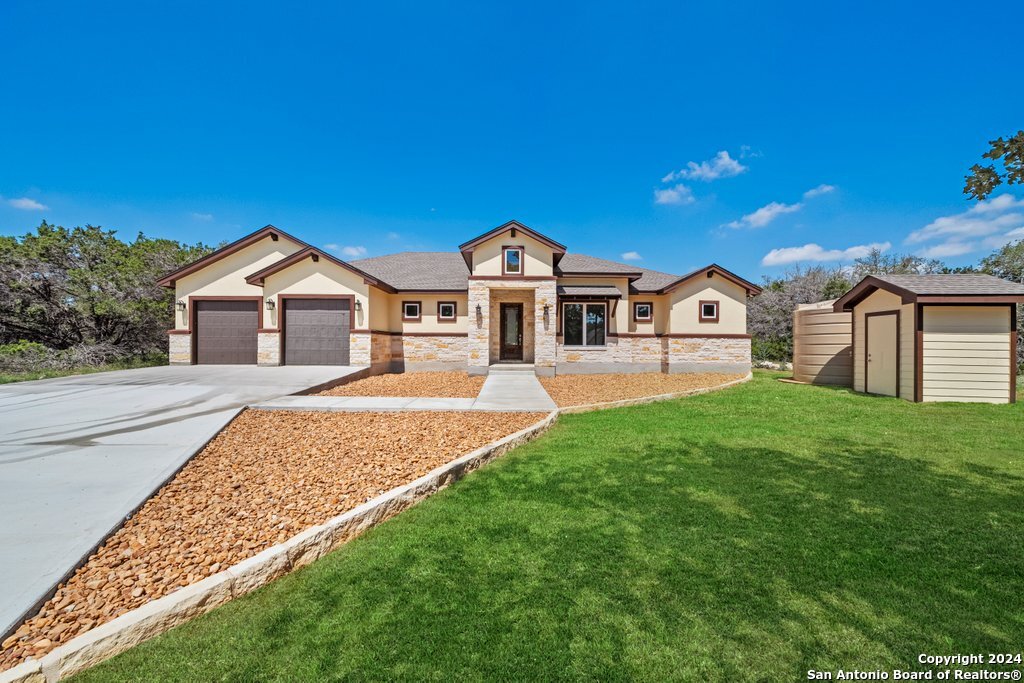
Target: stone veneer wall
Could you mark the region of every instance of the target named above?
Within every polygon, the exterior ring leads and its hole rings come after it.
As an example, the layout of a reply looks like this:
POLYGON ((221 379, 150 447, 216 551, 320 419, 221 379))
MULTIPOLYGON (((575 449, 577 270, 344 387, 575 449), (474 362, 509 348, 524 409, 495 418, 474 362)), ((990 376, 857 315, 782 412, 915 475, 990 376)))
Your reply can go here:
POLYGON ((709 337, 705 338, 668 338, 668 367, 670 373, 707 372, 745 373, 750 371, 751 363, 751 340, 747 338, 724 338, 709 337))
POLYGON ((489 363, 489 338, 490 318, 488 313, 490 305, 490 291, 484 282, 471 280, 468 285, 468 296, 469 328, 467 342, 467 369, 470 374, 487 374, 489 363), (479 307, 481 314, 476 314, 479 307))
POLYGON ((557 304, 556 283, 552 281, 540 281, 534 292, 534 318, 536 322, 535 328, 534 355, 535 374, 543 376, 554 376, 556 369, 557 358, 556 341, 556 310, 557 304), (545 321, 544 306, 548 306, 548 315, 545 321))
POLYGON ((192 361, 191 355, 192 351, 192 338, 190 333, 188 334, 168 334, 168 341, 169 365, 189 365, 192 361))
POLYGON ((371 334, 368 332, 356 332, 350 334, 349 365, 371 365, 371 334))
POLYGON ((272 332, 262 332, 258 332, 257 355, 257 364, 263 366, 276 366, 281 364, 280 348, 280 333, 276 331, 272 332))
POLYGON ((404 366, 406 371, 466 370, 470 344, 469 337, 464 335, 433 335, 429 336, 401 336, 404 366))

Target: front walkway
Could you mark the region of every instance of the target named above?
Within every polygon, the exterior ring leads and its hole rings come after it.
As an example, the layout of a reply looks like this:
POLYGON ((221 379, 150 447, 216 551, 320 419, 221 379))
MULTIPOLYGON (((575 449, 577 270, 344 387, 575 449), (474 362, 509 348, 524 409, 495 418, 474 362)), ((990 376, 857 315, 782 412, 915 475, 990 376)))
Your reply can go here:
POLYGON ((165 366, 0 385, 0 614, 0 634, 17 625, 86 554, 246 405, 310 388, 362 369, 357 367, 165 366))
POLYGON ((477 398, 358 397, 306 396, 284 396, 250 406, 255 409, 266 410, 311 410, 349 412, 364 411, 488 411, 511 412, 547 412, 557 409, 555 404, 532 371, 496 369, 492 368, 477 398))

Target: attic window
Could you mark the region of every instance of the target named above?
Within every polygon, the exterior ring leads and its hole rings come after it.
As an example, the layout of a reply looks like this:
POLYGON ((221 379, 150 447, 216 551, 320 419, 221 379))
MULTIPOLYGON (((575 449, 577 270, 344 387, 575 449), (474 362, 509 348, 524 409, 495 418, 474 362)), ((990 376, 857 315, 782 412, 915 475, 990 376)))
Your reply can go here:
POLYGON ((715 323, 719 322, 719 301, 699 301, 699 323, 715 323))
POLYGON ((507 246, 503 248, 503 254, 502 271, 503 275, 523 275, 523 247, 511 247, 507 246))

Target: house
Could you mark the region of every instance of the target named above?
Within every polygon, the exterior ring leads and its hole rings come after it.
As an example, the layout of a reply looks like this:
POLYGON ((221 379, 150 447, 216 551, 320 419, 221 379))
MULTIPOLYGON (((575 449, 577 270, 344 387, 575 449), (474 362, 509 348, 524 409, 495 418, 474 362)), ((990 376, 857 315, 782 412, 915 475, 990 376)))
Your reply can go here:
POLYGON ((746 331, 746 301, 760 289, 714 263, 683 277, 570 252, 566 246, 514 220, 467 241, 451 252, 409 252, 345 262, 270 225, 164 277, 159 283, 176 291, 176 324, 169 332, 170 362, 175 364, 210 363, 370 365, 379 371, 464 369, 473 374, 486 374, 493 363, 531 364, 538 375, 579 372, 747 372, 750 367, 750 339, 746 331))
POLYGON ((832 305, 835 312, 852 311, 853 388, 857 391, 903 398, 912 401, 956 401, 1001 403, 1014 402, 1017 370, 1017 306, 1024 301, 1024 286, 987 275, 950 274, 946 275, 886 275, 866 277, 832 305))

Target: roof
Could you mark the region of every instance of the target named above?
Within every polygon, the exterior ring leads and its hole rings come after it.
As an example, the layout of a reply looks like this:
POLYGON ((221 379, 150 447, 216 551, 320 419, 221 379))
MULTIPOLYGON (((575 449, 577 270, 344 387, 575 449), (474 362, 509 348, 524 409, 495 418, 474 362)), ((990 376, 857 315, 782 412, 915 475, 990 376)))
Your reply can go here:
POLYGON ((621 298, 621 293, 619 289, 613 286, 603 285, 559 285, 557 288, 557 295, 562 296, 597 297, 606 298, 621 298))
POLYGON ((350 261, 351 265, 399 290, 442 291, 468 291, 468 269, 459 252, 402 252, 394 254, 350 261))
POLYGON ((657 293, 662 294, 670 292, 694 278, 704 275, 709 278, 715 275, 717 275, 745 289, 750 296, 754 296, 761 293, 762 288, 742 278, 718 265, 713 263, 707 266, 680 277, 673 282, 661 288, 657 293))
POLYGON ((507 231, 514 230, 519 230, 556 251, 563 254, 566 250, 566 246, 542 234, 515 220, 511 220, 487 232, 458 246, 460 251, 472 251, 473 248, 483 242, 507 231))
POLYGON ((308 246, 246 277, 246 283, 262 286, 266 278, 310 257, 315 262, 322 258, 363 278, 365 283, 376 286, 386 290, 393 291, 390 285, 372 276, 358 268, 327 253, 316 247, 308 246))
POLYGON ((912 275, 879 275, 867 276, 834 303, 835 311, 849 311, 864 299, 880 289, 900 296, 903 303, 1024 303, 1024 285, 984 274, 934 274, 912 275))
POLYGON ((630 279, 630 289, 634 292, 655 292, 676 281, 679 276, 632 265, 624 264, 600 258, 570 252, 565 255, 554 271, 555 276, 613 276, 626 277, 630 279))
POLYGON ((177 280, 201 269, 221 259, 245 248, 267 237, 276 241, 282 236, 295 243, 301 248, 311 246, 300 240, 270 224, 218 249, 209 254, 166 275, 157 282, 158 286, 173 287, 177 280))

